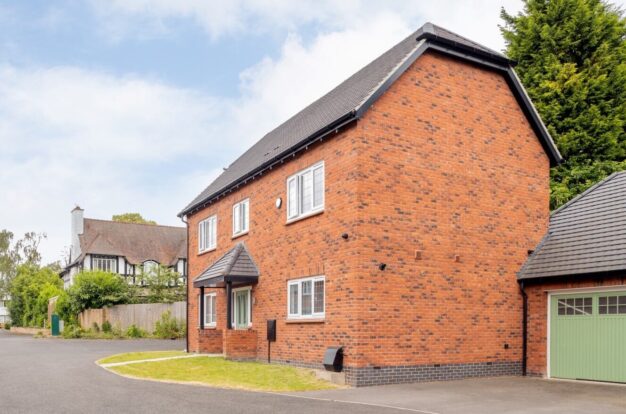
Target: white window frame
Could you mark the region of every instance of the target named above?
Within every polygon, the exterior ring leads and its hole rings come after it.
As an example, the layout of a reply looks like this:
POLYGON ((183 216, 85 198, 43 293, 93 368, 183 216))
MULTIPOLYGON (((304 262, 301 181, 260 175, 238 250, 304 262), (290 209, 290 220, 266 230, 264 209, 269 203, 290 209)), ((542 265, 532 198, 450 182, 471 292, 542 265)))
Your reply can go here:
POLYGON ((289 280, 287 284, 287 311, 288 319, 292 320, 307 319, 325 319, 326 301, 326 297, 325 293, 326 289, 325 275, 318 276, 289 280), (311 315, 302 315, 302 286, 303 282, 307 282, 311 281, 311 290, 312 302, 311 300, 312 311, 311 315), (323 280, 324 284, 323 300, 324 298, 324 308, 322 312, 315 312, 315 282, 323 280), (292 285, 298 285, 298 308, 297 313, 291 313, 291 296, 290 291, 292 285))
POLYGON ((92 260, 91 266, 93 270, 98 270, 110 273, 118 273, 117 266, 118 268, 118 259, 115 257, 106 257, 92 256, 91 260, 92 260), (109 263, 109 270, 105 269, 97 264, 101 264, 105 262, 109 263))
POLYGON ((208 251, 215 250, 217 246, 217 215, 213 215, 199 222, 198 227, 198 252, 203 253, 208 251), (210 234, 206 235, 208 231, 210 234))
POLYGON ((215 292, 214 292, 204 294, 204 327, 207 328, 216 327, 217 323, 217 309, 212 309, 217 307, 217 296, 215 292), (211 304, 211 300, 207 300, 207 298, 214 298, 214 305, 208 306, 211 304), (211 317, 207 318, 207 315, 212 317, 214 313, 215 315, 215 319, 211 318, 211 317))
POLYGON ((231 313, 231 325, 232 329, 237 329, 236 316, 236 292, 244 291, 248 291, 248 301, 247 312, 248 328, 252 327, 251 311, 252 303, 252 291, 251 287, 244 287, 240 288, 232 289, 231 306, 232 306, 231 313))
POLYGON ((153 260, 148 260, 143 263, 143 272, 146 273, 154 269, 157 269, 159 264, 159 263, 153 260))
POLYGON ((288 177, 286 181, 287 206, 286 211, 287 217, 287 221, 290 222, 316 214, 324 210, 325 204, 325 165, 323 160, 315 164, 288 177), (302 177, 308 173, 312 173, 310 194, 311 200, 311 209, 307 211, 302 210, 302 202, 303 192, 302 177), (321 203, 315 206, 315 185, 314 172, 321 168, 322 180, 321 203), (290 183, 295 182, 296 200, 296 214, 290 214, 291 210, 291 204, 290 183))
POLYGON ((233 205, 232 212, 232 223, 233 237, 241 235, 248 233, 249 229, 249 214, 250 208, 249 197, 233 205), (241 211, 243 205, 244 207, 244 213, 242 216, 241 211))

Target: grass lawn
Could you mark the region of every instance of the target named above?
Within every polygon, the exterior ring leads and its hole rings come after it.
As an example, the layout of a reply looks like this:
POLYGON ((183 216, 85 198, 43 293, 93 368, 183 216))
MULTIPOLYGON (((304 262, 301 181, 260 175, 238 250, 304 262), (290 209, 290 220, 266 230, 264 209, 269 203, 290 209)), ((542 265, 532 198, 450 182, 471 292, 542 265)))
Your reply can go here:
POLYGON ((148 352, 137 352, 118 354, 107 357, 97 361, 99 364, 103 364, 125 362, 168 357, 181 356, 190 355, 183 351, 152 351, 148 352))
POLYGON ((258 391, 272 391, 276 392, 317 390, 337 388, 336 385, 316 378, 314 373, 309 370, 279 365, 271 365, 255 362, 238 362, 226 360, 220 357, 200 357, 194 358, 180 359, 152 362, 137 363, 108 368, 115 372, 124 375, 141 378, 182 382, 200 383, 216 387, 244 389, 258 391))

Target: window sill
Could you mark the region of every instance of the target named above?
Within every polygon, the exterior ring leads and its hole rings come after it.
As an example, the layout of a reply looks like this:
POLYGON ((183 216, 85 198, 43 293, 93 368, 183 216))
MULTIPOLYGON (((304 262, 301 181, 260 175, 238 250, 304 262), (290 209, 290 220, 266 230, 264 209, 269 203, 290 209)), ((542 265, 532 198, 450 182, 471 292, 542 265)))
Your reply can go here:
POLYGON ((215 247, 213 248, 199 252, 198 252, 197 256, 199 256, 212 252, 216 251, 218 249, 215 247))
POLYGON ((201 329, 208 330, 216 330, 217 328, 217 326, 215 325, 205 325, 205 327, 201 329))
POLYGON ((287 220, 285 224, 287 225, 312 217, 319 215, 323 213, 324 213, 324 209, 316 211, 287 220))
POLYGON ((232 235, 231 240, 233 240, 246 235, 250 232, 248 231, 246 231, 244 232, 232 235))
POLYGON ((301 319, 286 319, 285 323, 290 324, 324 324, 326 319, 322 318, 314 318, 306 319, 308 318, 303 318, 301 319))

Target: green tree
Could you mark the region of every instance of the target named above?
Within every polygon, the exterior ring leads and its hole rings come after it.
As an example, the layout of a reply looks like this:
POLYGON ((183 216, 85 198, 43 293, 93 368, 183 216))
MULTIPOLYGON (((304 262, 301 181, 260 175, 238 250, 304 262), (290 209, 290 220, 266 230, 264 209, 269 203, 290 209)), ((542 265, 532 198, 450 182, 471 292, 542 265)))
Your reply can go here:
POLYGON ((158 224, 154 221, 144 219, 140 213, 123 213, 125 214, 113 215, 111 220, 118 222, 132 223, 139 224, 147 224, 154 225, 158 224))
POLYGON ((25 264, 31 264, 39 267, 41 260, 41 256, 38 250, 39 244, 46 236, 45 234, 40 234, 32 232, 26 233, 23 238, 13 242, 14 234, 6 229, 0 230, 0 297, 6 296, 10 288, 11 280, 17 275, 18 267, 25 264))
POLYGON ((150 303, 170 303, 185 300, 186 291, 186 287, 178 272, 171 268, 159 265, 155 265, 142 269, 139 278, 146 287, 147 295, 144 299, 150 303))
POLYGON ((40 268, 34 264, 30 263, 21 265, 18 267, 16 276, 13 279, 9 291, 11 298, 9 305, 9 310, 13 324, 20 326, 27 326, 42 327, 47 317, 47 307, 49 299, 62 293, 62 281, 59 277, 59 275, 49 268, 40 268))
POLYGON ((518 62, 516 70, 566 160, 562 165, 551 170, 551 207, 556 208, 613 172, 626 169, 626 27, 626 21, 621 10, 603 0, 524 0, 524 11, 514 16, 502 9, 501 14, 504 24, 501 29, 506 42, 508 56, 518 62))

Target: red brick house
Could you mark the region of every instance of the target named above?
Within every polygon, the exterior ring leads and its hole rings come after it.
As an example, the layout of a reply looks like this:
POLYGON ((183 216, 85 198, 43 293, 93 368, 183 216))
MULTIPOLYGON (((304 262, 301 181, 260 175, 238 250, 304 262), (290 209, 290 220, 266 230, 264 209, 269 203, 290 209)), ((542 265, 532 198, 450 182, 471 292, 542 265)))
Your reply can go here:
POLYGON ((276 320, 277 339, 271 345, 271 361, 320 368, 326 348, 343 346, 343 366, 348 384, 362 385, 522 373, 522 299, 515 276, 549 226, 549 168, 562 159, 505 56, 432 24, 427 24, 257 142, 180 213, 188 223, 189 256, 188 313, 188 350, 192 352, 221 352, 232 358, 267 359, 266 320, 276 320))
POLYGON ((535 375, 557 378, 594 380, 626 383, 626 242, 626 171, 614 174, 552 213, 548 232, 519 273, 519 281, 524 293, 527 334, 527 350, 528 372, 535 375))

